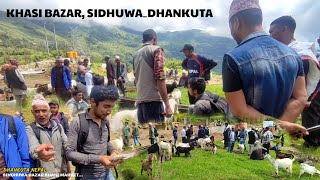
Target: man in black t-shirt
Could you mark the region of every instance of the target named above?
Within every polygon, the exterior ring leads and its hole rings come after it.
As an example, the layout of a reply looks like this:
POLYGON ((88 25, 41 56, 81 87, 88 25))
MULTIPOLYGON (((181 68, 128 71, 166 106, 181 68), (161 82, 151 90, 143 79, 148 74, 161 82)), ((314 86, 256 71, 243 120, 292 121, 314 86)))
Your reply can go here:
POLYGON ((257 139, 257 134, 255 132, 255 127, 252 127, 252 130, 248 132, 249 142, 248 140, 249 148, 248 155, 251 155, 253 147, 254 147, 254 144, 257 139))

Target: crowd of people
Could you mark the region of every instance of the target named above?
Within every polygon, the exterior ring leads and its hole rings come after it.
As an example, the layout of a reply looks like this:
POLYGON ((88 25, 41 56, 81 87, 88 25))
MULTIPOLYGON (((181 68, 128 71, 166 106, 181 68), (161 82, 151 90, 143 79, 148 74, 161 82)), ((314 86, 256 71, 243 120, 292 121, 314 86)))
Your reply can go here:
MULTIPOLYGON (((298 43, 293 36, 296 26, 294 19, 289 16, 283 16, 273 21, 270 26, 270 37, 262 28, 262 12, 258 0, 233 0, 229 13, 229 25, 232 36, 239 45, 224 55, 222 68, 223 88, 225 99, 205 90, 206 86, 206 80, 210 79, 210 70, 218 64, 214 61, 195 53, 193 45, 185 44, 182 50, 186 57, 181 66, 185 69, 179 82, 179 86, 188 87, 190 113, 210 116, 217 112, 231 113, 239 122, 243 121, 252 122, 268 120, 273 120, 276 126, 285 130, 292 136, 303 136, 308 146, 320 146, 320 131, 309 133, 306 128, 320 124, 320 78, 319 63, 307 43, 298 43), (302 112, 302 126, 296 124, 296 120, 302 112)), ((46 173, 54 174, 71 172, 69 161, 76 167, 75 171, 81 175, 80 179, 114 179, 110 169, 116 166, 124 160, 112 159, 121 153, 113 149, 110 140, 109 122, 107 118, 119 97, 118 90, 125 97, 125 85, 127 81, 127 69, 119 56, 115 56, 115 63, 111 62, 110 57, 105 57, 107 76, 106 86, 103 77, 92 72, 89 65, 89 59, 80 60, 76 75, 76 89, 72 85, 72 72, 69 63, 58 55, 55 66, 51 69, 51 81, 52 91, 66 103, 69 110, 68 115, 59 111, 59 104, 56 100, 48 103, 42 95, 37 95, 31 103, 34 121, 25 127, 24 122, 17 116, 0 115, 1 140, 0 165, 2 171, 4 167, 13 168, 25 168, 36 167, 46 168, 46 173)), ((154 30, 149 29, 143 32, 143 45, 133 56, 133 69, 137 94, 136 105, 139 125, 149 125, 149 137, 151 145, 157 142, 158 133, 154 123, 163 123, 165 117, 170 118, 174 112, 170 106, 166 83, 165 64, 165 51, 157 45, 157 35, 154 30)), ((261 134, 254 126, 249 133, 242 127, 237 130, 227 125, 224 133, 225 145, 229 152, 233 152, 234 145, 237 140, 246 147, 248 137, 249 151, 250 155, 264 149, 268 154, 273 135, 267 126, 261 134), (262 148, 255 144, 261 138, 262 148)), ((11 88, 17 102, 17 106, 20 113, 27 93, 26 83, 18 67, 17 59, 11 59, 9 64, 1 66, 1 73, 5 78, 6 85, 11 88)), ((128 146, 131 134, 135 143, 140 145, 138 124, 132 124, 132 129, 127 122, 123 130, 124 143, 128 146)), ((193 126, 184 126, 180 133, 182 142, 187 142, 194 134, 193 126)), ((199 138, 210 136, 209 127, 200 126, 197 134, 199 138)), ((174 144, 177 142, 179 134, 177 125, 173 129, 174 144)), ((40 179, 68 179, 53 176, 40 179)))

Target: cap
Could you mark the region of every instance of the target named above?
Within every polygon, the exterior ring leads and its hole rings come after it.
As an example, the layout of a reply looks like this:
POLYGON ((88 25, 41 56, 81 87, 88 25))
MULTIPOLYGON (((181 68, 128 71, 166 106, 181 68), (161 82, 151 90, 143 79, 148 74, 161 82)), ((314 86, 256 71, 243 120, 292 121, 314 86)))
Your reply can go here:
POLYGON ((59 104, 56 100, 52 100, 49 104, 50 105, 59 105, 59 104))
POLYGON ((56 56, 56 61, 64 61, 64 58, 61 56, 56 56))
POLYGON ((110 57, 111 56, 107 55, 105 56, 105 60, 108 59, 110 59, 110 57))
POLYGON ((144 31, 143 34, 143 38, 142 42, 144 43, 149 41, 153 38, 157 38, 157 36, 156 32, 152 29, 148 29, 144 31))
POLYGON ((120 61, 120 56, 115 56, 116 61, 118 58, 120 61))
POLYGON ((180 52, 183 52, 185 50, 190 50, 194 51, 194 47, 190 44, 185 44, 183 48, 183 49, 180 50, 180 52))
POLYGON ((259 0, 233 0, 230 7, 229 14, 229 21, 232 17, 232 16, 244 10, 251 9, 261 9, 259 4, 259 0))

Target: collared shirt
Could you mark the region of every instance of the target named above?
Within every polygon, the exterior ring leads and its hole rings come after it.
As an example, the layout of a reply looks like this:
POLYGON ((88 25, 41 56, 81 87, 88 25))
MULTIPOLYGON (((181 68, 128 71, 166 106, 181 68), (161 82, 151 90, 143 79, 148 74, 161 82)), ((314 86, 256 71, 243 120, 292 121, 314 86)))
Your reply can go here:
POLYGON ((69 112, 72 116, 73 117, 77 116, 78 114, 86 112, 89 106, 88 105, 85 101, 81 100, 78 102, 73 98, 71 98, 66 104, 67 108, 68 106, 69 112))
POLYGON ((162 48, 160 48, 156 50, 154 54, 154 76, 156 80, 164 80, 165 78, 164 66, 165 64, 165 54, 162 48))
POLYGON ((44 125, 39 124, 48 132, 48 133, 50 137, 52 136, 52 132, 54 125, 52 120, 48 120, 50 121, 50 125, 51 126, 47 127, 44 125))
POLYGON ((99 157, 103 155, 107 155, 107 151, 112 152, 113 148, 110 142, 108 142, 108 129, 106 126, 108 119, 101 120, 101 127, 95 122, 87 111, 85 114, 86 119, 88 120, 89 128, 88 136, 86 141, 83 145, 83 153, 77 152, 77 145, 78 137, 80 129, 79 119, 75 118, 71 123, 68 135, 67 152, 67 158, 73 162, 83 165, 81 171, 82 176, 83 174, 83 179, 89 178, 93 178, 104 177, 108 174, 109 170, 102 165, 99 160, 99 157))

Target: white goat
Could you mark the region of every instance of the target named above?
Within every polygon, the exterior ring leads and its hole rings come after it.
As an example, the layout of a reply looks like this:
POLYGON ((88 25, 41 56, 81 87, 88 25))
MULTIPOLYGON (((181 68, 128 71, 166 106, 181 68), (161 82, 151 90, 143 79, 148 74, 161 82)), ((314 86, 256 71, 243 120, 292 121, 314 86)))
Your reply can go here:
POLYGON ((123 123, 124 123, 125 118, 129 118, 134 121, 137 125, 138 121, 137 112, 137 109, 133 110, 125 110, 117 112, 112 118, 110 122, 110 130, 114 132, 121 131, 124 125, 123 123))
POLYGON ((305 163, 301 163, 300 166, 300 170, 299 179, 301 175, 305 173, 310 174, 312 177, 314 173, 315 175, 315 173, 320 175, 320 171, 318 170, 313 166, 311 166, 305 163))
POLYGON ((199 138, 197 141, 197 147, 201 147, 201 149, 205 149, 206 143, 206 139, 202 138, 199 138))
POLYGON ((244 152, 244 144, 238 144, 238 148, 243 155, 244 152))
POLYGON ((112 140, 110 142, 115 150, 123 151, 121 150, 123 150, 124 142, 123 144, 123 140, 120 136, 120 138, 112 140))
POLYGON ((265 158, 269 158, 268 159, 272 164, 275 170, 277 176, 278 174, 278 169, 280 168, 284 169, 289 173, 290 173, 291 178, 292 176, 292 171, 293 163, 295 159, 286 158, 282 159, 276 159, 272 158, 268 153, 267 155, 266 153, 265 158))
MULTIPOLYGON (((172 93, 172 97, 169 99, 169 103, 170 107, 173 112, 174 113, 178 114, 179 113, 178 109, 178 105, 181 98, 181 92, 179 89, 177 90, 176 91, 172 93)), ((169 123, 170 119, 171 118, 166 118, 165 116, 165 127, 166 125, 165 129, 168 129, 170 122, 169 123)), ((163 106, 165 109, 165 105, 163 102, 163 106)))
POLYGON ((171 160, 172 158, 172 146, 171 142, 167 143, 167 142, 162 141, 158 143, 159 147, 160 154, 161 160, 161 162, 163 157, 164 157, 166 161, 167 160, 171 160))

